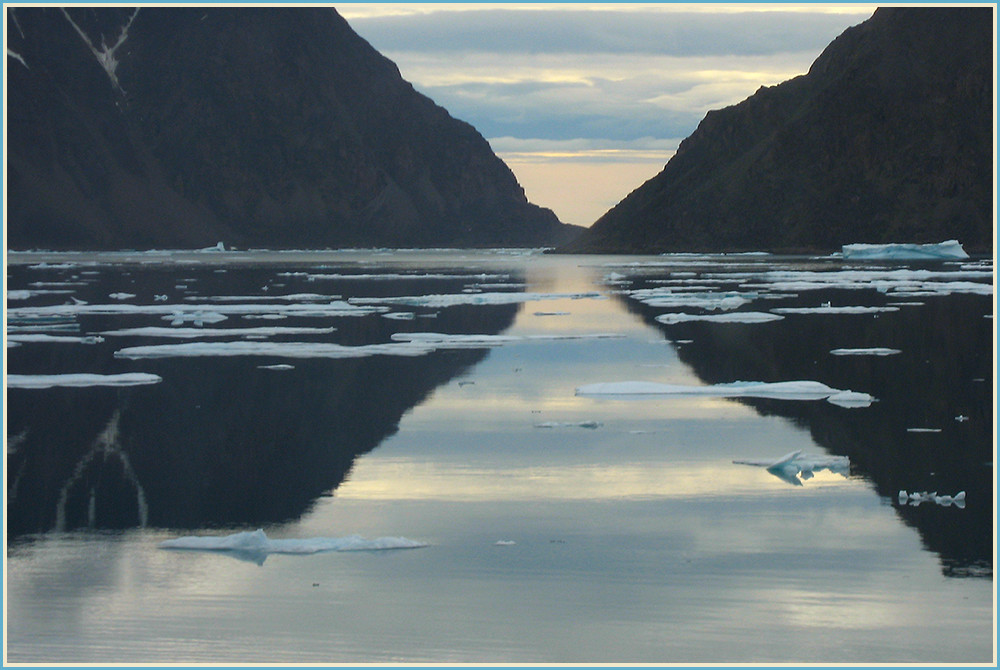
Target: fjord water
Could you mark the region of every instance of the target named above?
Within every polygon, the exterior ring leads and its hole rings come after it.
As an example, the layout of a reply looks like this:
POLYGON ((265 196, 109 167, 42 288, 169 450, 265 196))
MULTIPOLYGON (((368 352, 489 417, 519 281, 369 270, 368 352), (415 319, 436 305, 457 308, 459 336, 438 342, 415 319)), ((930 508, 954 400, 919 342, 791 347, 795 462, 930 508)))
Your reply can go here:
POLYGON ((765 256, 564 257, 522 251, 12 254, 8 257, 8 375, 143 373, 161 378, 153 384, 6 389, 6 661, 41 663, 443 663, 447 662, 980 663, 995 661, 993 266, 989 260, 909 264, 765 256), (729 398, 701 394, 578 396, 579 386, 623 380, 700 387, 737 382, 812 381, 873 396, 876 402, 849 407, 817 399, 729 398), (164 550, 159 543, 182 536, 224 536, 261 528, 273 540, 404 537, 422 548, 301 554, 164 550), (733 461, 771 462, 798 450, 818 458, 847 457, 850 467, 788 473, 733 461), (900 498, 900 491, 966 495, 964 505, 900 498), (265 354, 191 344, 273 343, 265 354), (699 317, 753 313, 781 319, 719 322, 699 317))

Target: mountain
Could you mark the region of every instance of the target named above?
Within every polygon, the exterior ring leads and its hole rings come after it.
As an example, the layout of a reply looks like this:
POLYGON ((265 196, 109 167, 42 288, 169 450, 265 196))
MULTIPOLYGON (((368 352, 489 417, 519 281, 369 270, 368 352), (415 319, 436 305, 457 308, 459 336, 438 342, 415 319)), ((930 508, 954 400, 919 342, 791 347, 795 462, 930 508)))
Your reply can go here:
POLYGON ((993 101, 993 7, 979 8, 879 8, 870 19, 842 33, 815 61, 808 73, 772 87, 764 87, 739 104, 709 113, 659 174, 635 190, 562 251, 574 252, 765 251, 833 251, 848 243, 930 243, 956 238, 970 251, 991 251, 993 235, 993 101))
POLYGON ((402 79, 396 66, 359 37, 332 8, 108 7, 7 7, 7 241, 10 248, 93 249, 209 246, 222 239, 231 245, 276 247, 549 245, 564 242, 579 229, 560 223, 552 212, 529 203, 512 173, 473 127, 454 118, 402 79))

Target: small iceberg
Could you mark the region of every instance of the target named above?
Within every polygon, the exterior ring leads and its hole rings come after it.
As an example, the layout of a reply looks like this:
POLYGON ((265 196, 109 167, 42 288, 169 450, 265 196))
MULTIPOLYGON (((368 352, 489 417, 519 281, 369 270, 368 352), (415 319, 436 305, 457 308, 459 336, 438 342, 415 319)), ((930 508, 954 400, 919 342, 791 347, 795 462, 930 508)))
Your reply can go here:
POLYGON ((588 421, 574 422, 559 422, 553 421, 534 424, 534 428, 549 428, 576 427, 588 429, 595 429, 600 428, 603 424, 600 422, 593 420, 586 420, 588 421))
POLYGON ((802 486, 802 481, 812 478, 817 471, 828 470, 845 476, 849 473, 850 461, 847 456, 819 456, 803 454, 803 450, 795 450, 774 461, 765 460, 733 460, 734 464, 764 467, 768 472, 793 485, 802 486))
POLYGON ((850 244, 842 246, 842 254, 845 259, 876 260, 944 260, 965 259, 970 258, 957 240, 950 240, 941 243, 933 244, 850 244))
POLYGON ((874 348, 840 348, 831 350, 830 353, 837 356, 887 356, 900 354, 901 350, 889 348, 876 347, 874 348))
POLYGON ((702 321, 718 323, 761 323, 783 319, 782 315, 763 312, 730 312, 719 314, 705 314, 671 313, 663 314, 655 317, 655 321, 669 325, 679 323, 695 321, 702 321))
POLYGON ((127 386, 131 386, 153 384, 161 382, 162 378, 155 374, 141 373, 128 373, 104 375, 98 374, 76 373, 78 374, 25 375, 9 374, 6 378, 6 385, 8 389, 14 388, 27 389, 40 389, 57 387, 127 386))
POLYGON ((960 509, 964 509, 966 498, 966 491, 961 491, 953 496, 946 495, 938 496, 936 492, 908 492, 900 489, 897 500, 900 505, 904 505, 908 504, 915 507, 924 502, 932 502, 940 506, 947 507, 954 505, 960 509))
POLYGON ((269 554, 313 554, 323 552, 374 551, 421 548, 429 545, 425 543, 401 537, 381 537, 374 539, 367 539, 357 535, 336 538, 332 537, 320 537, 304 539, 269 539, 261 529, 222 536, 186 536, 162 541, 158 546, 163 549, 220 552, 225 552, 243 560, 249 560, 262 564, 269 554))
POLYGON ((845 407, 866 407, 875 402, 875 398, 866 393, 836 389, 815 381, 793 381, 772 383, 739 381, 734 383, 705 386, 676 385, 642 381, 596 383, 582 386, 576 389, 576 396, 630 396, 653 395, 730 397, 741 397, 792 400, 824 400, 845 407))

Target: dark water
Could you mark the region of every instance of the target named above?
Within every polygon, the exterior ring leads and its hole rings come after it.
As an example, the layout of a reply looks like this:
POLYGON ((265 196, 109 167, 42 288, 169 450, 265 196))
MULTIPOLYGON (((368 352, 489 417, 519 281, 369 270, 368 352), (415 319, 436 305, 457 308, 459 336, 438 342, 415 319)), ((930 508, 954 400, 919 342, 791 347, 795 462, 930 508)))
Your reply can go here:
POLYGON ((992 652, 995 448, 992 263, 977 261, 916 266, 768 257, 569 258, 520 253, 406 252, 257 253, 9 256, 7 272, 8 375, 147 373, 161 378, 150 385, 6 389, 7 659, 28 662, 988 662, 992 652), (406 536, 428 546, 413 550, 267 556, 250 562, 226 553, 163 551, 158 542, 181 535, 224 535, 258 528, 273 538, 406 536), (575 388, 600 381, 649 381, 689 385, 810 380, 876 397, 871 406, 846 408, 821 400, 739 399, 695 396, 584 397, 575 388), (823 457, 847 456, 850 468, 786 478, 733 460, 772 460, 796 449, 823 457), (255 355, 221 355, 233 346, 182 356, 184 348, 134 354, 136 347, 198 343, 286 343, 255 355), (661 314, 715 315, 727 312, 780 313, 783 319, 759 323, 658 322, 661 314), (450 336, 419 352, 405 350, 420 333, 486 337, 475 345, 450 336), (963 503, 899 501, 900 490, 965 496, 963 503), (826 305, 888 308, 866 313, 797 312, 826 305), (832 349, 898 349, 893 355, 832 355, 832 349), (746 300, 734 310, 712 309, 710 301, 729 295, 746 300), (348 346, 348 354, 301 352, 313 344, 348 346), (189 338, 167 338, 162 331, 119 331, 200 328, 189 338), (650 288, 682 306, 642 302, 650 288), (78 341, 24 341, 39 333, 78 341), (390 348, 363 356, 359 348, 375 344, 390 348))

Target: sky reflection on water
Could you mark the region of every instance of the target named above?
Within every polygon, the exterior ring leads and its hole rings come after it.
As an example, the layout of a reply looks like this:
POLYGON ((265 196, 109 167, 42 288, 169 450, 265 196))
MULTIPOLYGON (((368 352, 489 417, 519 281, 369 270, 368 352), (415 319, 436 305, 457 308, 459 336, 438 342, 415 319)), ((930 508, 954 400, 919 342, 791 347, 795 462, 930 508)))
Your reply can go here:
MULTIPOLYGON (((111 355, 127 341, 92 346, 24 344, 7 352, 12 372, 154 370, 164 382, 132 390, 10 391, 9 437, 23 430, 61 437, 65 455, 27 437, 8 452, 8 512, 19 525, 7 539, 8 660, 70 662, 721 662, 987 662, 994 653, 992 562, 981 539, 995 528, 981 481, 992 482, 993 464, 983 462, 981 395, 964 391, 992 354, 963 357, 958 392, 942 380, 932 418, 947 415, 956 399, 970 407, 971 421, 944 425, 940 434, 906 434, 905 400, 884 376, 918 346, 934 346, 935 325, 903 311, 880 316, 907 326, 883 331, 853 315, 820 323, 840 326, 846 346, 925 325, 899 356, 811 365, 816 354, 778 345, 798 333, 822 347, 814 322, 663 327, 624 294, 621 274, 647 279, 772 261, 685 258, 621 270, 628 259, 440 254, 364 255, 321 256, 322 271, 504 270, 523 282, 523 292, 604 292, 604 299, 543 300, 510 306, 450 306, 423 320, 394 320, 375 315, 286 324, 338 327, 327 339, 342 343, 387 341, 393 332, 439 331, 504 335, 615 334, 616 338, 522 341, 488 349, 443 351, 413 359, 378 357, 356 361, 295 361, 293 370, 260 370, 263 359, 119 361, 111 355), (116 411, 122 413, 121 441, 150 500, 148 529, 125 519, 102 527, 101 509, 117 493, 111 469, 87 471, 78 480, 101 490, 95 528, 52 532, 49 517, 61 480, 116 411), (693 385, 783 373, 785 366, 814 371, 819 381, 883 394, 873 408, 845 409, 820 401, 753 401, 690 397, 593 398, 575 395, 577 386, 604 381, 642 380, 693 385), (226 534, 259 525, 273 538, 406 536, 430 545, 407 551, 268 556, 259 565, 222 554, 157 550, 160 540, 187 534, 226 534), (848 452, 854 465, 848 474, 820 472, 800 486, 732 460, 777 458, 798 448, 820 456, 848 452), (967 485, 968 508, 898 507, 893 486, 902 480, 967 485), (50 398, 68 426, 53 421, 41 398, 50 398), (972 537, 965 547, 951 547, 956 532, 972 537)), ((100 283, 77 294, 92 302, 132 279, 150 298, 181 277, 200 294, 251 295, 295 265, 286 253, 246 267, 229 260, 199 268, 96 266, 100 283)), ((971 314, 950 350, 982 348, 980 328, 988 299, 935 296, 927 315, 971 314)), ((462 289, 463 282, 413 281, 322 283, 331 294, 406 295, 462 289)), ((153 318, 79 317, 83 331, 163 323, 153 318)), ((81 267, 46 271, 15 268, 14 280, 70 280, 81 267)), ((316 281, 281 276, 282 291, 316 290, 316 281)), ((83 487, 68 518, 87 525, 87 498, 83 487)))

